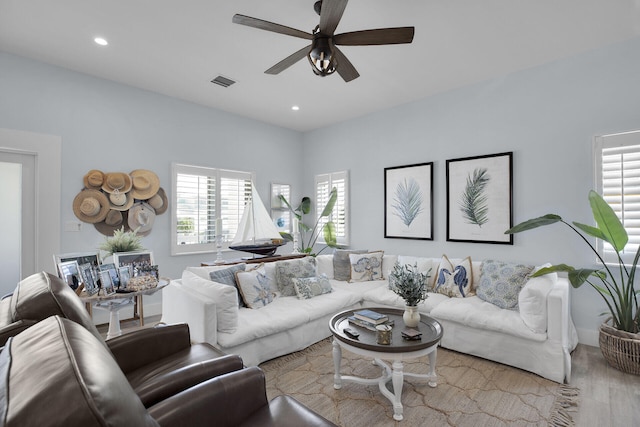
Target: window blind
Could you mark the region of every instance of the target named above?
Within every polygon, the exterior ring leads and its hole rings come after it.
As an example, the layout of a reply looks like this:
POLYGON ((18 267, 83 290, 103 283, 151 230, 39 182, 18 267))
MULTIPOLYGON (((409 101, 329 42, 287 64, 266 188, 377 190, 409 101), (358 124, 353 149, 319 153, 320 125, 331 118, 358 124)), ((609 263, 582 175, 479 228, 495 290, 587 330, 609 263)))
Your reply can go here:
POLYGON ((206 252, 212 252, 216 250, 216 237, 218 233, 222 233, 224 246, 231 241, 235 235, 246 204, 251 199, 251 190, 252 174, 248 172, 235 171, 178 164, 173 164, 172 240, 172 255, 206 252), (219 223, 221 230, 215 230, 219 223))
MULTIPOLYGON (((607 135, 596 138, 595 149, 597 189, 604 199, 613 209, 619 217, 629 236, 629 241, 621 255, 625 263, 631 263, 640 244, 640 131, 621 134, 607 135)), ((617 262, 616 253, 611 245, 602 241, 598 241, 597 247, 606 262, 617 262)))
MULTIPOLYGON (((349 245, 348 214, 348 171, 342 171, 333 173, 316 175, 315 179, 316 195, 316 201, 315 210, 317 215, 321 215, 320 214, 328 202, 331 189, 335 187, 337 191, 337 199, 330 217, 321 219, 319 226, 323 227, 326 222, 330 220, 334 222, 336 229, 337 244, 344 245, 349 245)), ((322 232, 317 241, 324 242, 322 232)))

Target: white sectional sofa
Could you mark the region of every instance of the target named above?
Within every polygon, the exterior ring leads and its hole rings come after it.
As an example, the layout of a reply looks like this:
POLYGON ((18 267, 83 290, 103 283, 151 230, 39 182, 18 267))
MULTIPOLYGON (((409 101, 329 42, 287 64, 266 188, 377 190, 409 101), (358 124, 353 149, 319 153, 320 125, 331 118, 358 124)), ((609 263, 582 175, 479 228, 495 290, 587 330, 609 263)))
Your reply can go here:
MULTIPOLYGON (((404 307, 404 301, 389 289, 387 279, 357 282, 334 280, 333 254, 316 256, 317 275, 326 275, 330 280, 332 292, 301 300, 295 296, 279 296, 266 306, 256 309, 239 306, 238 295, 234 287, 210 281, 209 272, 229 267, 187 267, 181 279, 172 281, 163 291, 163 321, 167 323, 188 322, 193 341, 208 342, 227 353, 240 355, 247 366, 253 366, 270 359, 300 350, 331 335, 328 324, 333 315, 343 310, 365 307, 404 307)), ((430 293, 428 299, 419 305, 419 311, 435 318, 443 325, 444 333, 440 345, 445 348, 481 357, 526 370, 557 382, 569 381, 571 372, 570 352, 577 346, 577 336, 570 314, 568 280, 553 274, 529 280, 519 295, 519 310, 502 309, 475 296, 453 298, 437 293, 430 293)), ((384 254, 381 268, 386 277, 396 262, 418 265, 424 272, 430 270, 432 287, 441 258, 420 258, 384 254)), ((268 263, 264 265, 267 277, 275 284, 277 263, 268 263)), ((472 264, 474 285, 479 281, 481 262, 476 260, 472 264)))

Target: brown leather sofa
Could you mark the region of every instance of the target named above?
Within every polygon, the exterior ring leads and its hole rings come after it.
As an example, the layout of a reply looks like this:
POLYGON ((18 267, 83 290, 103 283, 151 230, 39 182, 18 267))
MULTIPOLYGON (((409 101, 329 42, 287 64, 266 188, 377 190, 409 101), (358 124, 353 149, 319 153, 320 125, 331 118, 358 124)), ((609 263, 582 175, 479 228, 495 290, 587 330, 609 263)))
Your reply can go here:
POLYGON ((51 316, 59 316, 70 320, 80 325, 96 338, 98 342, 106 348, 146 407, 150 406, 167 397, 198 383, 218 375, 243 368, 243 363, 240 357, 233 355, 225 355, 209 344, 191 344, 188 324, 179 324, 143 329, 105 341, 99 333, 81 300, 69 286, 59 278, 43 271, 21 281, 10 298, 3 299, 0 303, 0 345, 4 345, 7 339, 51 316))
POLYGON ((49 426, 126 426, 147 427, 156 426, 171 427, 176 426, 203 427, 208 426, 336 426, 289 397, 282 396, 267 402, 263 373, 259 368, 250 368, 228 373, 205 381, 147 407, 142 402, 105 345, 85 328, 74 322, 54 315, 40 322, 8 340, 0 355, 0 425, 8 427, 49 426))

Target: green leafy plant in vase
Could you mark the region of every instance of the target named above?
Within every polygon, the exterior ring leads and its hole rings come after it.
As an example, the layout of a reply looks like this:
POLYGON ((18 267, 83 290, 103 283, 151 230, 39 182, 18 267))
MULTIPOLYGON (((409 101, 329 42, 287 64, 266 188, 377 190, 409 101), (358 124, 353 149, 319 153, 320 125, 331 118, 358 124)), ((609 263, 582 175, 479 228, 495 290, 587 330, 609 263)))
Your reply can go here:
POLYGON ((560 264, 540 269, 531 276, 535 277, 554 272, 562 272, 567 273, 569 281, 575 289, 586 283, 596 290, 605 302, 608 308, 611 319, 604 322, 600 329, 600 346, 604 356, 612 366, 628 372, 640 374, 640 313, 638 303, 639 290, 635 286, 636 269, 640 255, 640 246, 636 252, 631 265, 625 264, 621 254, 628 242, 628 234, 617 215, 608 203, 596 192, 591 190, 588 197, 596 227, 576 222, 569 223, 556 214, 549 214, 523 222, 506 231, 507 234, 513 234, 557 223, 561 223, 573 230, 588 246, 602 264, 601 268, 575 268, 566 264, 560 264), (630 363, 622 361, 612 361, 608 356, 621 357, 621 351, 609 352, 609 341, 612 334, 629 342, 624 343, 631 352, 635 351, 630 363), (600 254, 586 236, 594 237, 610 244, 617 256, 617 262, 607 264, 600 254), (632 371, 623 368, 628 365, 632 371))
POLYGON ((393 269, 389 275, 389 288, 405 301, 405 311, 403 314, 403 320, 406 326, 410 327, 414 327, 418 326, 420 319, 420 315, 417 309, 417 305, 428 298, 428 280, 431 269, 426 273, 421 273, 418 269, 417 264, 413 265, 406 264, 402 265, 396 261, 393 269))
MULTIPOLYGON (((334 248, 338 247, 337 240, 335 223, 332 221, 328 221, 319 229, 321 220, 330 216, 333 211, 337 198, 337 190, 334 186, 329 195, 329 200, 320 214, 312 227, 304 223, 304 216, 311 212, 311 199, 308 197, 303 197, 299 205, 294 209, 282 194, 277 197, 285 204, 292 214, 297 219, 298 229, 292 232, 299 232, 300 236, 300 252, 308 254, 317 255, 328 247, 334 248), (322 233, 326 246, 321 249, 317 254, 313 254, 313 249, 321 233, 322 233)), ((293 235, 285 232, 280 232, 281 236, 287 241, 294 241, 293 235)))
POLYGON ((107 257, 112 255, 113 253, 124 252, 132 252, 144 250, 141 240, 141 236, 138 236, 135 231, 124 231, 124 225, 121 229, 115 230, 112 237, 106 237, 103 243, 99 247, 99 249, 107 253, 107 257))

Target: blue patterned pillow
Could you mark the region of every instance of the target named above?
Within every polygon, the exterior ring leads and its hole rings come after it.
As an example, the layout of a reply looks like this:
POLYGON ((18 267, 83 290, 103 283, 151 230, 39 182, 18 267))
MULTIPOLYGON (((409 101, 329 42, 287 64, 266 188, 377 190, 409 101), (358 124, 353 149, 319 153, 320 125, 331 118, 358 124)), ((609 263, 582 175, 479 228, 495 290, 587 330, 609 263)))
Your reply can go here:
POLYGON ((526 283, 535 266, 533 266, 490 260, 486 260, 482 262, 480 280, 476 290, 477 296, 481 299, 504 309, 517 309, 518 301, 518 296, 522 288, 526 283))
POLYGON ((257 309, 265 306, 272 302, 275 298, 276 294, 272 286, 272 280, 267 276, 264 264, 261 264, 253 270, 245 271, 240 271, 236 272, 236 278, 241 294, 246 305, 252 309, 257 309))
POLYGON ((327 278, 326 274, 322 274, 317 277, 298 278, 294 278, 293 281, 296 293, 299 299, 310 299, 316 296, 332 292, 332 288, 328 278, 327 278))
POLYGON ((437 271, 433 292, 442 294, 451 297, 460 297, 462 298, 474 295, 475 291, 473 287, 474 277, 473 279, 472 261, 470 257, 467 257, 455 264, 445 255, 443 255, 437 271))
POLYGON ((277 261, 275 269, 276 271, 276 279, 277 287, 282 296, 295 296, 296 292, 294 288, 293 279, 296 278, 313 277, 317 275, 316 261, 315 257, 309 256, 300 259, 277 261))

